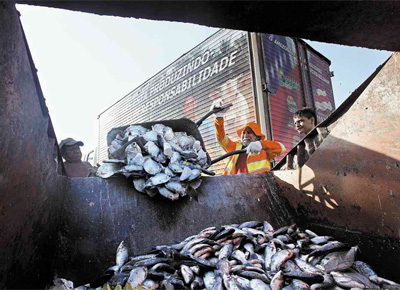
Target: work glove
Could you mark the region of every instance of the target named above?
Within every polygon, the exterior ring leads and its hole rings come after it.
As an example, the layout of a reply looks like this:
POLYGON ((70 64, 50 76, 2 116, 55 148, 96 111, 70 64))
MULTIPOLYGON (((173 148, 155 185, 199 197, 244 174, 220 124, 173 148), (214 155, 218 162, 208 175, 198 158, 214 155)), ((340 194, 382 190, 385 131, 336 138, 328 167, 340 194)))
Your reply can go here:
POLYGON ((252 142, 248 145, 246 153, 250 155, 256 155, 260 154, 260 153, 262 149, 262 145, 260 141, 254 141, 256 142, 252 142))
MULTIPOLYGON (((215 109, 220 108, 224 105, 222 99, 218 99, 216 100, 215 100, 212 104, 210 108, 210 111, 215 109)), ((229 108, 225 109, 216 113, 215 112, 215 116, 218 118, 220 118, 224 117, 225 113, 226 113, 228 109, 229 108)))

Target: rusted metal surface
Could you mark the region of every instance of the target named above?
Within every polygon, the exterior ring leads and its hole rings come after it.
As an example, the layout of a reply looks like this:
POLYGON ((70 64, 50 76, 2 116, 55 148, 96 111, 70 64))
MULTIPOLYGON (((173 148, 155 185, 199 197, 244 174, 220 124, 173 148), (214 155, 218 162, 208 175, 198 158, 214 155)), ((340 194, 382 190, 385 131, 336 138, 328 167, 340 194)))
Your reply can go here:
MULTIPOLYGON (((320 146, 301 169, 288 171, 275 171, 274 174, 281 185, 281 192, 290 202, 295 209, 299 220, 316 225, 321 228, 334 229, 355 234, 361 239, 379 240, 383 242, 382 247, 373 249, 386 254, 387 258, 385 266, 380 263, 392 277, 397 274, 390 269, 394 265, 398 265, 400 261, 398 255, 390 255, 390 251, 395 252, 399 250, 400 228, 400 217, 399 213, 400 203, 400 149, 398 145, 400 140, 400 53, 395 53, 366 88, 345 114, 338 119, 335 126, 320 146)), ((374 255, 372 250, 373 246, 369 245, 370 254, 374 255)), ((379 263, 380 259, 376 258, 375 264, 379 263)))
POLYGON ((394 51, 400 50, 400 3, 396 1, 250 1, 130 1, 18 1, 18 3, 24 3, 106 15, 186 22, 203 25, 248 31, 269 33, 333 43, 394 51))
POLYGON ((0 7, 0 123, 0 158, 1 162, 0 171, 0 249, 0 288, 41 288, 52 279, 53 273, 52 263, 54 258, 57 236, 58 208, 61 204, 67 180, 58 176, 56 171, 57 165, 53 157, 55 139, 48 136, 48 130, 49 118, 40 103, 40 96, 36 86, 29 57, 20 25, 17 12, 11 2, 1 2, 0 7))
POLYGON ((178 241, 198 232, 206 227, 243 222, 249 220, 270 220, 276 227, 287 224, 292 221, 283 201, 275 194, 275 184, 272 177, 268 174, 228 176, 203 178, 203 183, 199 190, 198 202, 193 199, 185 198, 175 202, 171 202, 162 197, 152 199, 143 194, 136 192, 131 182, 123 178, 113 178, 106 180, 98 178, 71 178, 65 204, 65 219, 60 233, 61 249, 58 253, 57 273, 61 276, 71 279, 79 284, 85 282, 90 278, 100 274, 115 262, 115 255, 118 245, 122 240, 126 241, 132 256, 145 253, 155 246, 178 241))

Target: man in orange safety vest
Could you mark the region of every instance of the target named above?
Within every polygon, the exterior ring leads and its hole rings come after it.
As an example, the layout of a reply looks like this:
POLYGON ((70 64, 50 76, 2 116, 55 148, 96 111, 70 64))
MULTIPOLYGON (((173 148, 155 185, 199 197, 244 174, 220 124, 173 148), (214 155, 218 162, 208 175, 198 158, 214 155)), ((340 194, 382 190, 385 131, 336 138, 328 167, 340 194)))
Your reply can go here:
MULTIPOLYGON (((214 123, 216 139, 225 152, 230 152, 246 148, 247 150, 245 154, 233 155, 228 158, 224 172, 224 175, 244 173, 252 173, 269 172, 271 168, 271 162, 275 157, 285 153, 285 148, 283 144, 277 141, 265 140, 265 135, 261 133, 261 128, 257 123, 251 122, 245 124, 237 131, 240 141, 235 142, 225 135, 224 125, 224 121, 223 117, 227 109, 226 110, 215 113, 216 117, 214 123)), ((222 100, 215 100, 211 106, 212 110, 223 106, 222 100)))

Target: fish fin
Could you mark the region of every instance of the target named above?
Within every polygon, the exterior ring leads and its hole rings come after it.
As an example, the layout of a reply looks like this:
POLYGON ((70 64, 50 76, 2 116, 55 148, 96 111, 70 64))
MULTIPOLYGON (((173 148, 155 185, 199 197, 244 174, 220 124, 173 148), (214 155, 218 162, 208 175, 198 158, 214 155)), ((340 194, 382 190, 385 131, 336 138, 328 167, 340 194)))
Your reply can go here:
POLYGON ((192 198, 198 202, 198 191, 192 187, 190 186, 189 185, 189 189, 187 193, 190 198, 192 199, 192 198))

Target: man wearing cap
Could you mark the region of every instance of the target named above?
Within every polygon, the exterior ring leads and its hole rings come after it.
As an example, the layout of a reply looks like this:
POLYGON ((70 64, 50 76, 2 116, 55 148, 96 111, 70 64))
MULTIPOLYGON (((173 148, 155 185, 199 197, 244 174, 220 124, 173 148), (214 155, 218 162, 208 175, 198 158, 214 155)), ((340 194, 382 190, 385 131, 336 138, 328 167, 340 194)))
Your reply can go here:
MULTIPOLYGON (((269 172, 271 168, 270 162, 277 156, 285 152, 285 148, 283 144, 275 141, 265 140, 265 135, 261 134, 261 129, 259 125, 253 122, 245 123, 237 132, 237 133, 241 140, 237 142, 235 142, 225 135, 224 126, 224 121, 223 117, 226 111, 226 110, 215 113, 216 117, 214 123, 216 137, 219 144, 226 152, 230 152, 242 149, 247 148, 246 154, 233 155, 229 157, 223 175, 243 173, 254 173, 269 172)), ((218 100, 212 103, 211 109, 219 108, 223 105, 222 100, 218 100)))
POLYGON ((62 156, 65 160, 64 165, 66 172, 67 176, 72 177, 88 177, 93 175, 96 170, 90 163, 86 161, 82 161, 82 155, 80 147, 85 144, 81 141, 77 141, 72 138, 67 138, 60 142, 59 146, 62 156))

